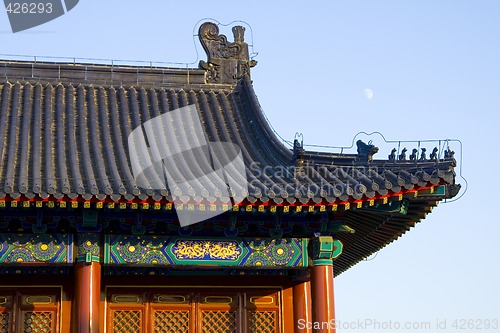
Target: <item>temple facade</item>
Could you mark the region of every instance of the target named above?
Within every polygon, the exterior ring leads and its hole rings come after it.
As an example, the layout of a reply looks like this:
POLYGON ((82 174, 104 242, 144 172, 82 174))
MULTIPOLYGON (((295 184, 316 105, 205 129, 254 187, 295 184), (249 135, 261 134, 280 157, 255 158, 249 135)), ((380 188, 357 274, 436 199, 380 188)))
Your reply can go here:
POLYGON ((257 62, 250 59, 243 26, 233 27, 234 41, 219 33, 218 25, 208 22, 200 25, 199 38, 208 58, 196 68, 166 68, 0 60, 0 328, 0 332, 72 332, 77 333, 216 332, 289 333, 334 332, 334 277, 391 243, 424 218, 442 200, 454 197, 461 187, 455 183, 453 151, 439 147, 430 153, 416 149, 407 157, 404 150, 377 160, 377 147, 358 141, 356 154, 308 152, 298 140, 289 148, 275 136, 262 112, 250 78, 250 70, 257 62))

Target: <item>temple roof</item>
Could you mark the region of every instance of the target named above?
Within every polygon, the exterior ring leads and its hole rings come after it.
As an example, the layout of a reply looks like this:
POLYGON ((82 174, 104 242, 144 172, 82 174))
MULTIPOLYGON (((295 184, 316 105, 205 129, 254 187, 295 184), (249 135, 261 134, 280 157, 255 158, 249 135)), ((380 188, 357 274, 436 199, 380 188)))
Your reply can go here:
MULTIPOLYGON (((357 155, 306 151, 298 141, 292 149, 278 139, 264 117, 250 78, 250 69, 257 63, 248 58, 248 51, 241 29, 235 29, 235 42, 230 42, 209 24, 200 29, 201 41, 208 55, 208 62, 201 61, 199 68, 165 68, 18 61, 0 61, 0 201, 76 201, 129 203, 136 202, 172 202, 176 199, 188 203, 225 204, 231 202, 229 195, 242 198, 244 204, 266 206, 311 206, 313 212, 327 212, 334 217, 337 211, 343 213, 338 218, 356 233, 338 233, 346 248, 335 264, 338 274, 398 237, 426 215, 438 201, 455 196, 460 188, 455 183, 455 160, 448 150, 444 156, 395 156, 384 159, 375 159, 376 147, 359 142, 357 155), (146 186, 138 181, 130 148, 129 134, 151 120, 188 106, 194 106, 198 120, 183 119, 173 132, 175 140, 200 136, 194 131, 200 128, 207 142, 230 142, 238 147, 245 167, 231 176, 247 180, 247 186, 228 192, 214 184, 201 183, 194 191, 146 186)), ((190 153, 178 156, 177 163, 195 175, 214 166, 206 159, 190 153)))
MULTIPOLYGON (((144 188, 138 185, 134 176, 130 159, 128 137, 135 128, 158 116, 189 105, 196 105, 206 139, 210 142, 232 142, 239 146, 245 162, 249 193, 240 193, 250 202, 273 202, 277 204, 314 204, 366 200, 440 184, 454 184, 454 158, 427 160, 367 160, 367 155, 306 152, 301 147, 291 150, 276 137, 263 115, 249 77, 245 76, 236 85, 198 84, 133 85, 123 83, 118 85, 67 79, 60 78, 57 82, 48 82, 42 77, 31 79, 17 77, 16 69, 22 72, 27 63, 3 62, 3 68, 8 71, 7 80, 1 82, 0 145, 0 197, 55 198, 114 201, 127 200, 164 199, 172 201, 172 193, 167 189, 144 188)), ((229 198, 205 192, 201 196, 210 203, 217 201, 228 202, 229 198)), ((59 64, 42 64, 49 78, 54 71, 59 71, 59 64)), ((186 155, 183 164, 188 168, 198 166, 186 155)), ((194 125, 187 123, 182 129, 187 132, 194 130, 194 125)), ((98 70, 108 74, 112 69, 105 67, 98 70)), ((142 67, 141 72, 147 74, 149 69, 142 67)))

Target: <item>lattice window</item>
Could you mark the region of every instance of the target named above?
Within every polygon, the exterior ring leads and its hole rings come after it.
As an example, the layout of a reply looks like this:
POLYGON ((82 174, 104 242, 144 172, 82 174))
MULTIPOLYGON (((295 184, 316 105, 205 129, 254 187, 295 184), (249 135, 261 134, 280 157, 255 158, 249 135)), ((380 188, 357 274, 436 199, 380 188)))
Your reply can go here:
POLYGON ((276 327, 276 311, 260 311, 258 312, 249 312, 249 333, 275 333, 276 331, 275 327, 276 327))
POLYGON ((170 311, 164 310, 162 311, 155 311, 154 322, 154 326, 155 332, 170 333, 189 333, 189 311, 170 311))
POLYGON ((29 333, 49 333, 53 332, 52 327, 53 313, 48 311, 35 311, 31 312, 24 312, 24 331, 22 332, 29 333))
POLYGON ((5 313, 0 313, 0 333, 10 333, 10 313, 8 312, 3 312, 5 313))
POLYGON ((202 311, 202 332, 207 333, 231 333, 236 332, 236 312, 232 311, 202 311))
POLYGON ((135 310, 114 310, 113 313, 113 332, 118 333, 140 333, 142 325, 142 315, 141 311, 135 310))

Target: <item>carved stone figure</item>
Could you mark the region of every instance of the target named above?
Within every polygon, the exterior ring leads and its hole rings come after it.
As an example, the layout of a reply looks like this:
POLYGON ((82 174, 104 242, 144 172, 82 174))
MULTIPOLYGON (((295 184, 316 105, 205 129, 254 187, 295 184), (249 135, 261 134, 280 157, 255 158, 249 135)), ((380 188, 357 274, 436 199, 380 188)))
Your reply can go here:
POLYGON ((297 140, 298 139, 294 139, 293 149, 292 162, 294 162, 302 155, 304 151, 302 143, 297 140))
POLYGON ((396 157, 396 153, 397 149, 395 148, 393 148, 389 156, 388 157, 389 160, 391 161, 395 161, 396 157))
POLYGON ((378 152, 379 148, 374 146, 371 142, 370 140, 368 144, 367 144, 363 142, 359 139, 356 143, 357 146, 358 160, 363 161, 371 161, 374 154, 378 152))
POLYGON ((407 148, 403 148, 403 149, 400 155, 399 156, 399 160, 406 160, 406 156, 407 148))
POLYGON ((421 154, 419 160, 426 160, 426 148, 421 148, 421 154))
POLYGON ((445 150, 444 154, 444 158, 447 159, 453 159, 454 157, 455 152, 448 149, 449 150, 445 150))
POLYGON ((436 146, 431 153, 430 156, 430 160, 437 160, 438 154, 438 149, 436 146))
POLYGON ((236 26, 232 28, 234 38, 234 42, 228 42, 226 36, 219 34, 219 28, 215 23, 207 22, 200 26, 199 31, 199 38, 202 45, 207 54, 208 58, 206 62, 202 60, 199 64, 200 68, 205 69, 207 73, 206 79, 208 83, 234 83, 246 75, 250 75, 250 68, 255 66, 258 62, 249 59, 248 44, 244 42, 244 36, 245 28, 242 26, 236 26))
POLYGON ((418 149, 414 148, 412 151, 412 153, 409 157, 411 161, 415 161, 417 157, 417 155, 418 149))

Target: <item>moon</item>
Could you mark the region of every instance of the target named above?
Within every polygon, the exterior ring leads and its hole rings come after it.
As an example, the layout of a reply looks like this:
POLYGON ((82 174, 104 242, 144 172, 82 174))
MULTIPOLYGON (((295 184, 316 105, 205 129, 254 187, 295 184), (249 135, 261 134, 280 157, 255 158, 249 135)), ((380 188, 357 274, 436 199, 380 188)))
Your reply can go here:
POLYGON ((371 100, 373 98, 374 94, 373 90, 368 88, 364 89, 363 93, 365 97, 369 100, 371 100))

